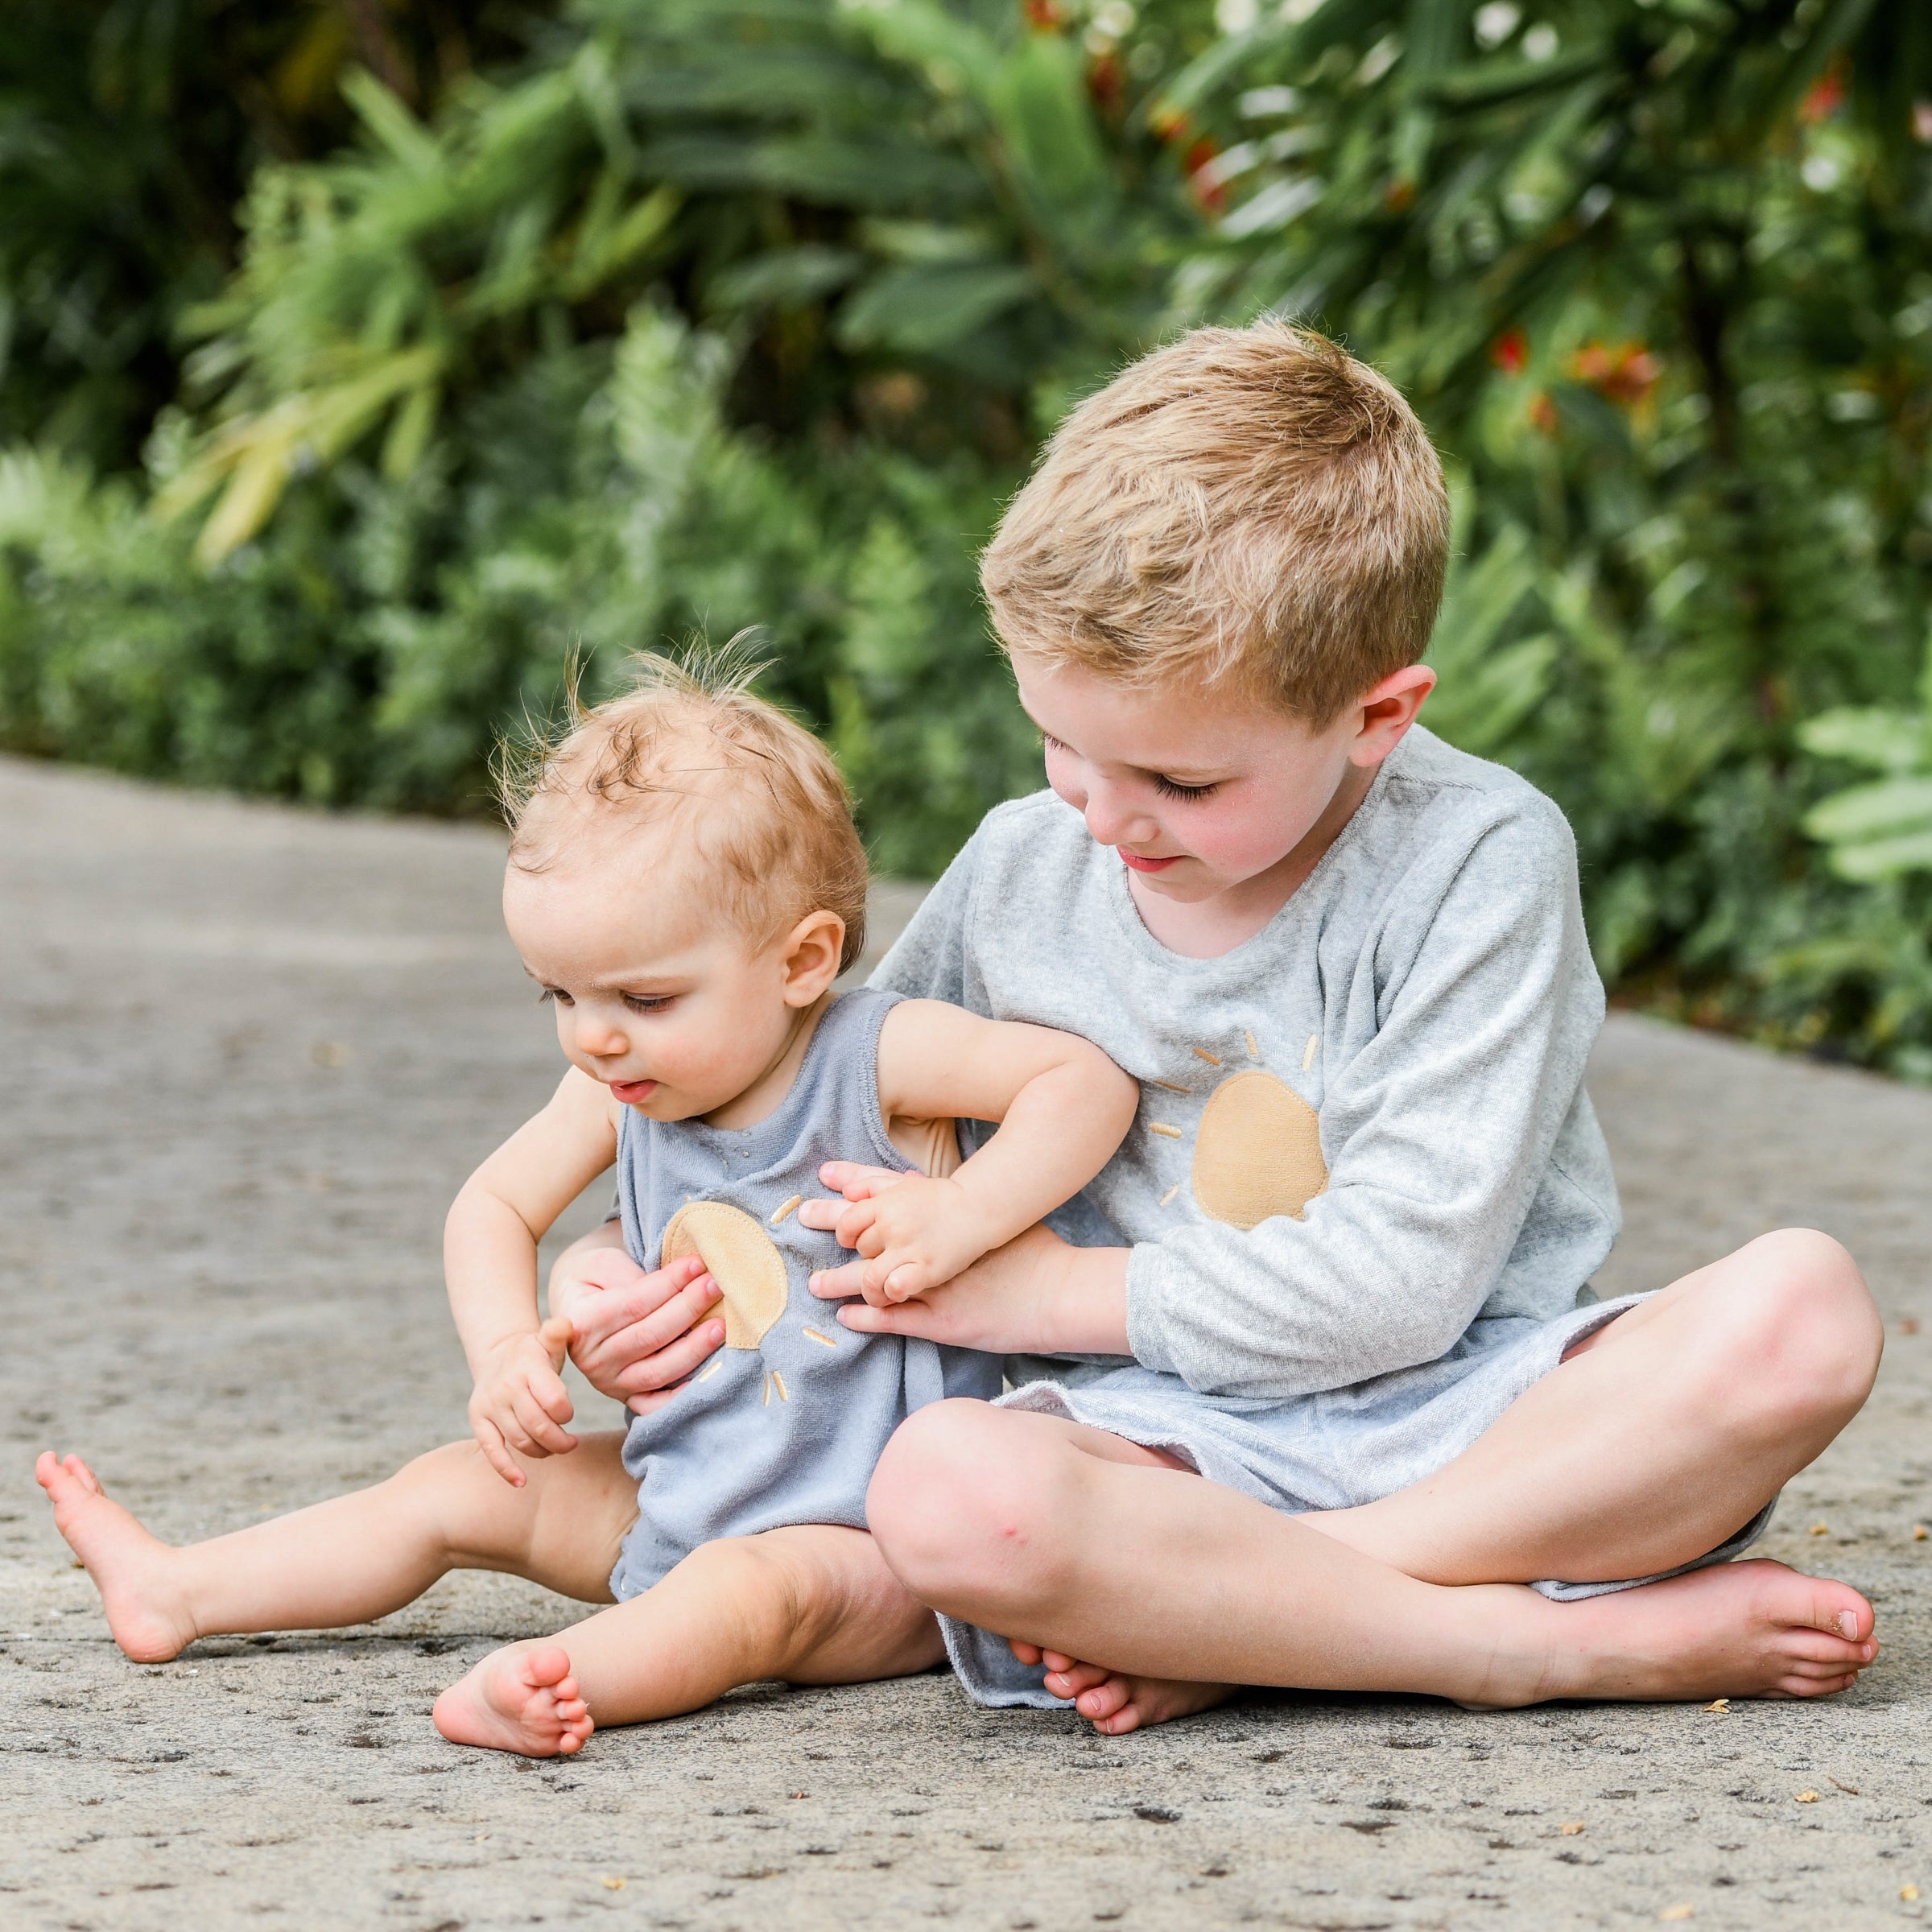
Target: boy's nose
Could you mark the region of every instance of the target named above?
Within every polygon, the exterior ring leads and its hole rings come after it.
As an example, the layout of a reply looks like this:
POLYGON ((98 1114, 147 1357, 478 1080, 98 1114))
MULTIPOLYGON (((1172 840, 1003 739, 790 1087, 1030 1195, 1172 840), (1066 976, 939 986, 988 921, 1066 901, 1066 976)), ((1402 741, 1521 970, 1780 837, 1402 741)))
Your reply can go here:
POLYGON ((1133 844, 1158 837, 1158 827, 1150 817, 1125 802, 1114 799, 1096 786, 1088 795, 1083 811, 1089 832, 1099 844, 1111 846, 1133 844))

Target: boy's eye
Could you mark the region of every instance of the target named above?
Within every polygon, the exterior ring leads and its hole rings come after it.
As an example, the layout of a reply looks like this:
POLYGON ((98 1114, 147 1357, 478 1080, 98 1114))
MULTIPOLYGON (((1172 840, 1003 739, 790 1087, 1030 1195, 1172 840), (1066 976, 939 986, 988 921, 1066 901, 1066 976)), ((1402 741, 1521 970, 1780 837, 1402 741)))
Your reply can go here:
POLYGON ((1157 791, 1164 796, 1186 800, 1200 800, 1211 795, 1219 788, 1216 782, 1194 785, 1183 784, 1161 774, 1154 774, 1154 783, 1157 791))
POLYGON ((621 996, 626 1007, 634 1011, 642 1013, 653 1013, 664 1011, 672 1002, 672 996, 640 996, 625 993, 621 996))
POLYGON ((555 1003, 568 1007, 575 1004, 572 997, 563 989, 547 985, 539 993, 539 1004, 555 1003))

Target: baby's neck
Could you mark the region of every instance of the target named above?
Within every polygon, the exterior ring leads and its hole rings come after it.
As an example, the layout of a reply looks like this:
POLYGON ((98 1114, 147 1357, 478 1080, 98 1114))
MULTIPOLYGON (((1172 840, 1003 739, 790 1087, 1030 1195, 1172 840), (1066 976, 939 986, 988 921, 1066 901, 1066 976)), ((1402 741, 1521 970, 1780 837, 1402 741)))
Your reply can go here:
POLYGON ((701 1117, 704 1125, 731 1130, 754 1125, 769 1117, 785 1099, 796 1079, 817 1024, 835 995, 828 991, 810 1006, 797 1012, 780 1051, 753 1082, 731 1099, 701 1117))

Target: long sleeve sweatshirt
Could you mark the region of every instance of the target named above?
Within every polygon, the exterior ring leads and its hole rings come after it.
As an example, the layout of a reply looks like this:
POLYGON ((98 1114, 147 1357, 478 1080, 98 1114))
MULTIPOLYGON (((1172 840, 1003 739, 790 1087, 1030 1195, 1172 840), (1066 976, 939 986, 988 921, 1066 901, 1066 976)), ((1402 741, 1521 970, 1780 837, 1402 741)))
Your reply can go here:
MULTIPOLYGON (((1572 836, 1558 807, 1515 774, 1457 751, 1419 728, 1410 730, 1315 871, 1262 932, 1223 956, 1199 960, 1170 952, 1141 924, 1118 855, 1092 841, 1079 815, 1048 791, 991 811, 874 975, 875 985, 1084 1034, 1141 1083, 1137 1124, 1107 1167, 1051 1224, 1078 1245, 1128 1246, 1127 1333, 1134 1358, 1206 1393, 1275 1399, 1348 1385, 1484 1343, 1483 1323, 1548 1319, 1571 1309, 1614 1241, 1620 1216, 1608 1152, 1582 1082, 1604 999, 1584 938, 1572 836)), ((1028 1360, 1012 1373, 1085 1379, 1080 1364, 1028 1360)), ((991 1130, 968 1124, 969 1145, 991 1130)))

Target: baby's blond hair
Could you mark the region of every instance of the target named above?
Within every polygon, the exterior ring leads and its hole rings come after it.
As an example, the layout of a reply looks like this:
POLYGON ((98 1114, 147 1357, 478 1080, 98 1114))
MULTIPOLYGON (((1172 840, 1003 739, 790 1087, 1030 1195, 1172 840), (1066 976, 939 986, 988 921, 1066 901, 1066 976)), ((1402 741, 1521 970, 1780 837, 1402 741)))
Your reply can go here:
POLYGON ((844 923, 841 970, 857 961, 865 943, 868 866, 846 786, 828 750, 809 732, 749 687, 763 667, 750 658, 743 632, 721 651, 680 663, 654 653, 639 654, 629 665, 625 689, 593 707, 583 706, 571 679, 566 729, 502 747, 495 767, 499 803, 511 833, 510 863, 537 872, 556 862, 563 840, 538 837, 552 803, 586 810, 672 811, 720 882, 723 909, 757 946, 774 941, 812 910, 830 910, 844 923))
POLYGON ((982 582, 1000 639, 1009 652, 1051 663, 1071 662, 1134 684, 1190 675, 1208 684, 1224 679, 1322 728, 1375 683, 1424 654, 1440 601, 1448 551, 1449 506, 1439 460, 1421 423, 1391 383, 1323 336, 1270 320, 1242 328, 1201 328, 1137 361, 1067 418, 982 558, 982 582))

